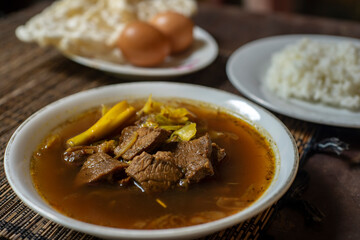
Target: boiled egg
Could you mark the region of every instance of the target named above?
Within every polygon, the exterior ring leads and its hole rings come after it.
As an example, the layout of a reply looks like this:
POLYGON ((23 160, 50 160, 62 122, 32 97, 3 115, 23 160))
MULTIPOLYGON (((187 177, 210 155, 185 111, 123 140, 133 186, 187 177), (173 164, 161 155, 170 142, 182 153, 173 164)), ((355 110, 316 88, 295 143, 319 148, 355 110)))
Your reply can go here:
POLYGON ((163 62, 170 52, 170 43, 167 37, 158 29, 152 25, 146 22, 140 21, 134 21, 127 24, 124 28, 119 38, 118 42, 118 46, 121 50, 125 58, 132 64, 136 66, 145 67, 152 67, 158 65, 163 62))
POLYGON ((190 47, 193 41, 193 29, 194 25, 191 19, 179 13, 171 11, 166 11, 168 12, 163 12, 158 14, 151 19, 150 23, 162 32, 169 38, 171 47, 171 53, 178 53, 183 51, 190 47))

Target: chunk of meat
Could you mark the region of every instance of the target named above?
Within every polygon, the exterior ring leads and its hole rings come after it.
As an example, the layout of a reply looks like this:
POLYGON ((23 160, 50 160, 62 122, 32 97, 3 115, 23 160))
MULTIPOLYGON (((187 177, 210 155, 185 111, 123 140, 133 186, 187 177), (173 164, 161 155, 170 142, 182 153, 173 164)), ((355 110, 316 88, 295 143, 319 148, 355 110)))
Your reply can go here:
POLYGON ((226 156, 226 153, 224 148, 222 148, 215 143, 213 141, 212 146, 212 151, 211 158, 213 166, 215 166, 221 162, 226 156))
POLYGON ((156 160, 169 162, 173 164, 174 164, 174 157, 172 153, 171 152, 163 151, 157 151, 159 152, 155 152, 157 153, 152 156, 154 156, 156 160))
POLYGON ((63 158, 66 163, 77 166, 81 166, 86 160, 89 155, 96 153, 96 147, 92 146, 74 146, 76 147, 71 147, 66 150, 63 155, 63 158))
POLYGON ((138 137, 137 129, 138 131, 139 127, 137 126, 129 126, 123 129, 119 138, 119 145, 114 149, 115 158, 118 158, 122 156, 126 151, 130 149, 137 139, 138 137))
POLYGON ((112 155, 114 151, 117 146, 116 142, 113 140, 108 140, 110 141, 105 141, 98 145, 96 145, 97 151, 98 152, 111 153, 112 155))
POLYGON ((202 179, 207 176, 211 176, 215 173, 211 162, 212 144, 211 140, 208 133, 200 138, 186 142, 179 142, 173 151, 174 157, 174 163, 181 168, 185 170, 185 178, 191 183, 197 183, 202 179))
POLYGON ((105 181, 114 182, 117 178, 114 176, 120 175, 121 172, 124 172, 124 169, 128 167, 128 164, 115 159, 111 157, 105 153, 100 152, 90 155, 84 163, 77 175, 75 181, 75 185, 79 186, 104 180, 105 181))
POLYGON ((154 128, 142 127, 140 128, 136 126, 131 126, 124 129, 120 137, 120 143, 118 147, 114 150, 115 156, 120 156, 126 160, 130 160, 144 151, 150 153, 156 148, 162 144, 170 136, 170 132, 160 128, 154 128), (129 142, 133 140, 135 132, 136 130, 136 141, 125 151, 123 151, 124 147, 128 146, 129 142))
POLYGON ((140 128, 137 126, 129 126, 125 128, 124 128, 121 133, 119 140, 119 141, 120 144, 124 144, 125 142, 129 141, 132 136, 133 136, 134 132, 135 132, 140 128))
POLYGON ((64 153, 63 159, 69 164, 77 166, 81 166, 86 160, 89 155, 99 152, 110 153, 112 154, 116 146, 116 144, 114 140, 109 140, 111 141, 105 141, 98 145, 94 146, 76 146, 68 148, 64 153))
POLYGON ((182 171, 172 162, 173 157, 171 152, 158 152, 153 155, 144 152, 137 156, 133 159, 129 166, 126 170, 126 173, 130 176, 147 192, 161 192, 166 190, 170 188, 180 180, 183 175, 182 171))

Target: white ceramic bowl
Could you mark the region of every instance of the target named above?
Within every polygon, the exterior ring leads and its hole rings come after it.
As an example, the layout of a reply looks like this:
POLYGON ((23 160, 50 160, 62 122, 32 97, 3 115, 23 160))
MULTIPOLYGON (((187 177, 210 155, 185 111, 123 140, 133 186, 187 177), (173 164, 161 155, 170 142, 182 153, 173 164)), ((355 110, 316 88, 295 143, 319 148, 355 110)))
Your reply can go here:
POLYGON ((107 86, 78 93, 55 102, 38 111, 20 125, 11 138, 6 149, 4 162, 6 175, 12 188, 25 204, 43 216, 66 227, 103 238, 148 239, 194 238, 206 235, 234 225, 252 217, 269 207, 283 195, 290 186, 296 174, 298 166, 298 154, 296 145, 290 133, 282 123, 270 113, 262 108, 244 99, 229 93, 211 88, 187 84, 160 82, 138 82, 107 86), (277 168, 274 180, 264 194, 250 206, 238 213, 222 219, 204 224, 181 228, 158 230, 133 230, 105 227, 82 222, 63 215, 55 210, 40 197, 33 185, 30 173, 30 157, 35 149, 49 132, 59 124, 85 110, 103 103, 112 103, 123 99, 146 98, 150 93, 155 97, 174 97, 192 99, 217 105, 227 109, 254 125, 271 138, 274 144, 274 149, 277 154, 277 168))

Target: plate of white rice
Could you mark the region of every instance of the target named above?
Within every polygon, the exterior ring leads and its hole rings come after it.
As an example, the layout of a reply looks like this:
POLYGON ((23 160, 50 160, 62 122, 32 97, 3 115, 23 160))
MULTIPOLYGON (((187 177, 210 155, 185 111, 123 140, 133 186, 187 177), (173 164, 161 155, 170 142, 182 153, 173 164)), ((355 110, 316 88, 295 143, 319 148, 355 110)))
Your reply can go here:
POLYGON ((328 125, 355 128, 360 128, 360 40, 352 38, 324 35, 281 35, 260 39, 249 43, 242 46, 233 53, 228 61, 226 69, 229 80, 243 95, 275 112, 295 118, 311 122, 328 125))

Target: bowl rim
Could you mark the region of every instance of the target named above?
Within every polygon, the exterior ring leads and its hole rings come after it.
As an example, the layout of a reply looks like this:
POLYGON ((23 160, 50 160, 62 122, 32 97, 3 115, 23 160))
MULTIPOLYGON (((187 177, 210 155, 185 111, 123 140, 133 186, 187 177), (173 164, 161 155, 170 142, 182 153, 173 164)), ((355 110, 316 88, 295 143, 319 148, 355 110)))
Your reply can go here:
MULTIPOLYGON (((4 168, 7 179, 11 187, 16 194, 28 207, 37 212, 42 216, 68 228, 99 237, 112 238, 143 239, 160 239, 200 237, 227 228, 244 221, 262 212, 268 208, 275 202, 280 199, 289 188, 294 180, 299 166, 299 156, 296 143, 292 135, 285 125, 272 113, 250 101, 241 97, 225 91, 208 87, 193 84, 170 82, 134 82, 130 83, 123 83, 99 87, 88 90, 82 91, 58 100, 48 105, 37 111, 24 121, 14 132, 9 141, 5 150, 4 161, 4 168), (251 208, 254 203, 245 209, 234 214, 221 219, 202 224, 185 227, 166 229, 142 230, 116 228, 97 225, 80 221, 66 216, 52 208, 49 204, 42 199, 44 204, 53 210, 50 212, 39 205, 33 202, 32 197, 23 193, 17 185, 16 180, 11 174, 11 161, 14 144, 17 140, 20 133, 33 121, 38 117, 51 109, 55 108, 74 98, 82 98, 117 87, 124 88, 129 87, 147 87, 154 86, 186 88, 192 88, 196 90, 208 92, 212 94, 220 94, 229 98, 240 100, 271 118, 285 131, 286 135, 292 146, 291 152, 293 156, 293 162, 291 170, 282 186, 276 191, 270 195, 269 199, 256 209, 251 208)), ((264 192, 260 199, 266 194, 264 192)), ((258 198, 255 203, 259 201, 258 198)), ((38 195, 40 194, 35 190, 38 195)))

